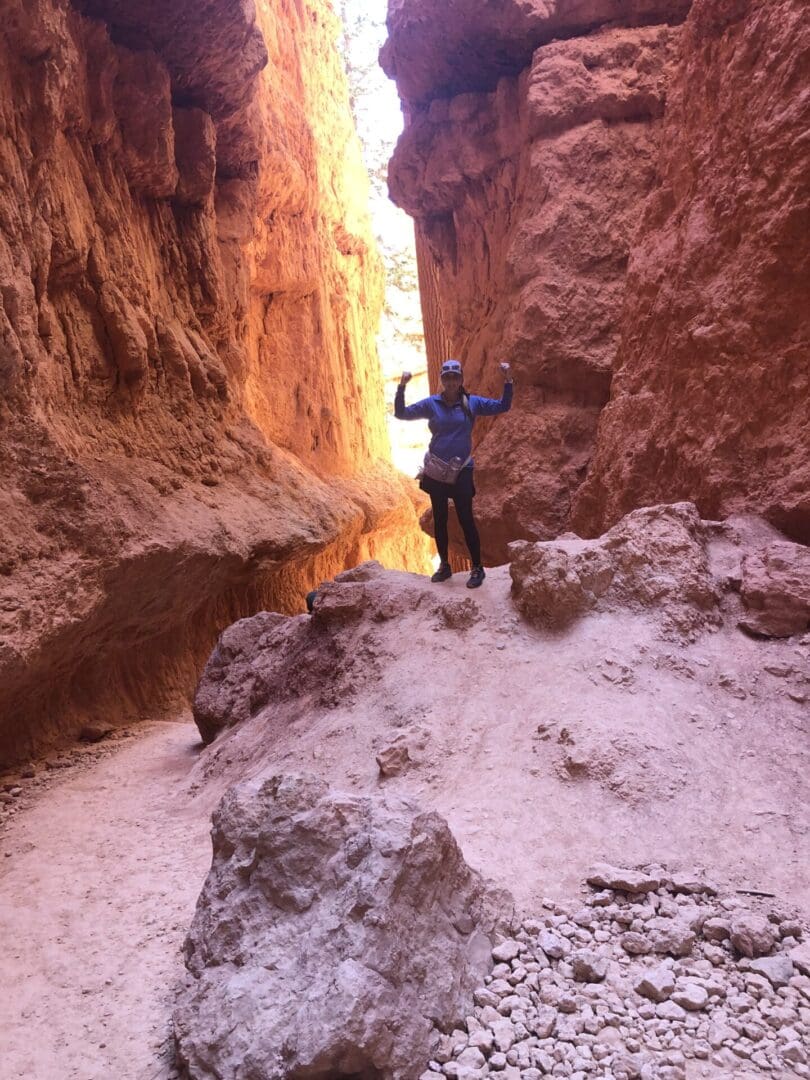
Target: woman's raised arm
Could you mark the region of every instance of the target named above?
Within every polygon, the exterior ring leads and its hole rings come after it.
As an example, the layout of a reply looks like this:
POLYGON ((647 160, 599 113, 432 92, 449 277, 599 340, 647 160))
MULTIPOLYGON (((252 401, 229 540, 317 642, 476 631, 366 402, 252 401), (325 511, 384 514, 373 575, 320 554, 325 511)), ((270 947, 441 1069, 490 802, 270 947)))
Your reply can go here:
POLYGON ((412 377, 411 372, 403 372, 395 394, 394 408, 395 418, 403 420, 430 419, 431 413, 429 397, 417 402, 410 406, 405 406, 405 387, 412 377))

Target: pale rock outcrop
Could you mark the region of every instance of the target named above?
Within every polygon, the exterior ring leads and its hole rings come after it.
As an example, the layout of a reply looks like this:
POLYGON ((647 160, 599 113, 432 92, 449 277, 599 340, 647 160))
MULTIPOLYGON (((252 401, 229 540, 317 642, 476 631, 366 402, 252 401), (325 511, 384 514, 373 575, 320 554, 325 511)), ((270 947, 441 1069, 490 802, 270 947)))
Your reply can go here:
POLYGON ((109 0, 8 0, 0 26, 0 748, 0 758, 26 757, 100 719, 116 722, 187 701, 202 659, 225 624, 264 607, 296 612, 312 584, 368 557, 424 570, 428 544, 418 531, 411 489, 391 470, 375 337, 383 280, 367 214, 366 186, 336 43, 337 22, 326 0, 308 0, 296 6, 109 0))
POLYGON ((711 576, 703 527, 695 507, 688 503, 664 507, 650 507, 633 512, 598 540, 586 541, 574 538, 542 543, 516 542, 510 545, 513 598, 524 617, 549 628, 562 628, 589 611, 604 611, 616 606, 654 614, 666 632, 692 637, 701 629, 719 624, 719 593, 711 576))
POLYGON ((810 626, 810 549, 787 541, 776 541, 746 556, 742 563, 741 595, 746 612, 740 622, 742 627, 755 633, 768 636, 785 637, 807 630, 810 626))
POLYGON ((186 944, 187 967, 193 977, 173 1014, 179 1057, 192 1079, 236 1080, 252 1075, 268 1078, 355 1076, 391 1080, 413 1080, 424 1068, 438 1040, 432 1025, 451 1031, 472 1008, 472 990, 488 970, 496 926, 513 915, 511 897, 492 890, 468 867, 445 821, 437 813, 422 813, 411 803, 335 793, 315 779, 280 776, 239 785, 228 792, 214 816, 213 861, 186 944))
POLYGON ((340 574, 319 586, 312 616, 289 617, 266 612, 241 620, 225 630, 207 661, 194 696, 193 715, 204 742, 209 744, 220 732, 267 711, 271 713, 289 703, 323 705, 346 704, 383 675, 384 661, 366 645, 364 623, 370 617, 378 626, 420 609, 425 617, 447 626, 459 601, 415 588, 395 588, 380 564, 372 561, 340 574))

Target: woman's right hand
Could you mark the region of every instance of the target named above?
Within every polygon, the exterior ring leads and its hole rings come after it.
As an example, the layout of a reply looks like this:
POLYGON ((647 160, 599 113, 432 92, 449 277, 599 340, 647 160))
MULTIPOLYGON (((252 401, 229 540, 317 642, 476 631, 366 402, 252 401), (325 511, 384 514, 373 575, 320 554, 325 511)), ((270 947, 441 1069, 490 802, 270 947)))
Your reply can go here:
POLYGON ((412 378, 412 374, 408 371, 404 371, 401 375, 399 385, 401 387, 405 387, 412 378))

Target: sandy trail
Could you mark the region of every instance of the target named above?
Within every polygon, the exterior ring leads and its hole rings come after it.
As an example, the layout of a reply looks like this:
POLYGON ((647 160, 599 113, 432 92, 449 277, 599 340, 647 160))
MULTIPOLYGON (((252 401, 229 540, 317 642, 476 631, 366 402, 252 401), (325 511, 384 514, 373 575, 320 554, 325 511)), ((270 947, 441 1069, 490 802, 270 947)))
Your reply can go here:
POLYGON ((0 938, 3 942, 0 978, 5 989, 0 1014, 1 1080, 93 1080, 114 1077, 142 1080, 168 1075, 168 1025, 175 981, 183 974, 180 950, 210 858, 209 818, 200 802, 190 808, 184 781, 198 754, 199 738, 188 713, 176 721, 146 724, 116 750, 84 769, 72 770, 48 787, 29 810, 21 812, 0 839, 0 938))

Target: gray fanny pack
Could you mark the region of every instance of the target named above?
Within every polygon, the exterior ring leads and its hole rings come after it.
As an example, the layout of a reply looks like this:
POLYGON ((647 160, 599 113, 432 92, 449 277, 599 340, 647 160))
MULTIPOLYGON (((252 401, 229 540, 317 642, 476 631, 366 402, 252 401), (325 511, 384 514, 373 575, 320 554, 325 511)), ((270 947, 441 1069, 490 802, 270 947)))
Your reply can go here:
POLYGON ((428 450, 425 455, 424 463, 419 475, 436 481, 452 485, 456 483, 461 471, 473 459, 471 454, 465 461, 456 456, 446 461, 429 451, 428 450))

